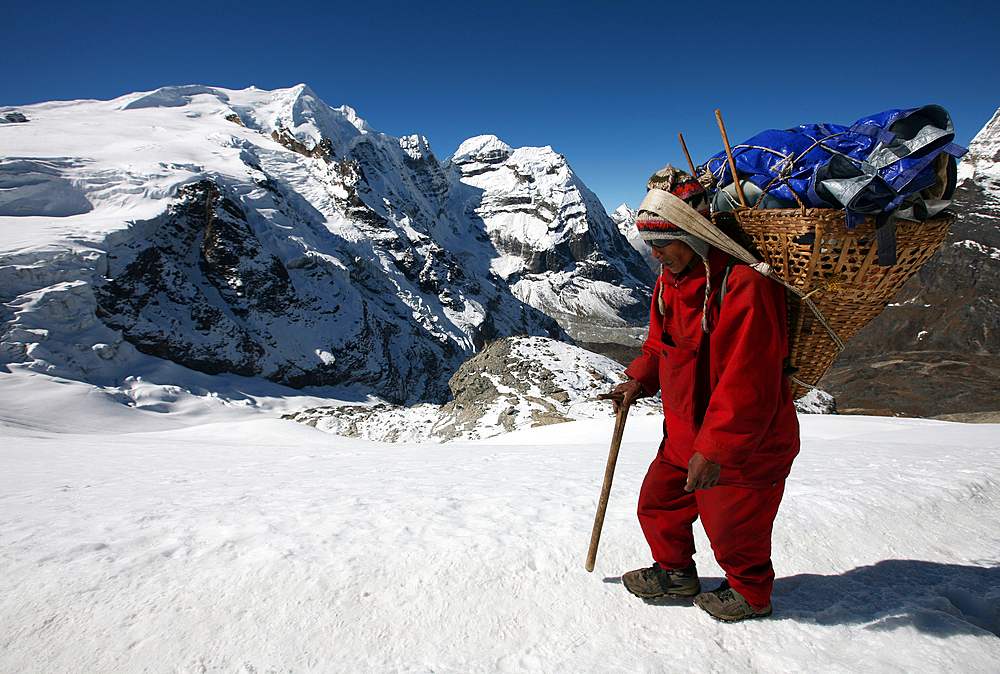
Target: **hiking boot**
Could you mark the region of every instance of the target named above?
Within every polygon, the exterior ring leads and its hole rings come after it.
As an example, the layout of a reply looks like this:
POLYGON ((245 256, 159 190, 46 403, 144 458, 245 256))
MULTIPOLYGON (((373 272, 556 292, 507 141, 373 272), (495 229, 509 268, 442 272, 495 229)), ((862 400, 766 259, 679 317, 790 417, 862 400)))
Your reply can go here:
POLYGON ((729 586, 727 580, 716 590, 698 595, 694 598, 694 603, 715 618, 722 621, 731 622, 754 618, 764 618, 771 615, 773 609, 770 601, 763 609, 756 609, 750 606, 743 596, 729 586))
POLYGON ((682 570, 669 570, 661 568, 657 562, 651 567, 628 572, 622 575, 622 582, 628 591, 637 596, 646 599, 668 596, 693 596, 700 593, 701 587, 694 561, 688 567, 682 570))

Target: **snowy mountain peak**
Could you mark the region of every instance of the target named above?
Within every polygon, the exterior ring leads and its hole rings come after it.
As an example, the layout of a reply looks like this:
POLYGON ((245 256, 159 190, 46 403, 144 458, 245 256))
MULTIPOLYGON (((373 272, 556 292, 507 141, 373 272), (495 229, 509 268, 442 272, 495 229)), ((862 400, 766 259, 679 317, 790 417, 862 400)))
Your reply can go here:
POLYGON ((273 91, 224 89, 188 84, 107 100, 25 106, 4 130, 6 158, 0 164, 0 297, 11 310, 0 315, 0 361, 110 386, 153 366, 150 355, 207 373, 227 372, 295 386, 355 384, 393 401, 439 401, 447 396, 447 379, 469 355, 489 341, 514 334, 565 336, 552 316, 568 315, 620 323, 645 318, 652 279, 596 198, 551 147, 513 149, 492 135, 464 142, 457 156, 471 162, 439 161, 423 136, 398 139, 373 131, 350 107, 331 108, 304 85, 273 91))
POLYGON ((277 133, 313 149, 325 141, 340 146, 349 143, 357 136, 371 131, 366 122, 358 117, 352 108, 333 109, 316 96, 305 84, 288 89, 260 93, 269 94, 269 100, 261 100, 256 97, 246 97, 233 107, 234 112, 250 127, 272 136, 277 133))
POLYGON ((493 135, 481 135, 467 140, 462 143, 452 157, 452 161, 460 165, 466 165, 474 163, 491 164, 501 163, 507 160, 513 151, 511 147, 493 135))
POLYGON ((354 109, 347 105, 343 105, 335 109, 335 111, 341 113, 346 121, 356 128, 359 131, 364 134, 371 133, 375 133, 374 129, 364 120, 359 117, 354 109))
POLYGON ((628 204, 622 203, 615 211, 612 215, 617 221, 622 221, 635 216, 636 212, 627 205, 628 204))
POLYGON ((576 177, 564 157, 547 146, 513 149, 495 136, 483 135, 465 141, 447 164, 459 170, 461 182, 482 192, 477 212, 499 256, 490 263, 494 272, 511 284, 517 298, 551 315, 584 316, 611 323, 642 320, 648 313, 649 292, 654 280, 635 249, 622 236, 595 195, 576 177))
POLYGON ((632 209, 626 204, 622 204, 610 217, 617 226, 620 232, 639 253, 653 274, 660 274, 660 263, 652 256, 652 250, 640 237, 635 224, 637 216, 637 211, 632 209))
POLYGON ((959 180, 970 179, 984 187, 1000 188, 1000 110, 998 110, 987 124, 977 134, 969 145, 968 152, 961 162, 959 169, 959 180))

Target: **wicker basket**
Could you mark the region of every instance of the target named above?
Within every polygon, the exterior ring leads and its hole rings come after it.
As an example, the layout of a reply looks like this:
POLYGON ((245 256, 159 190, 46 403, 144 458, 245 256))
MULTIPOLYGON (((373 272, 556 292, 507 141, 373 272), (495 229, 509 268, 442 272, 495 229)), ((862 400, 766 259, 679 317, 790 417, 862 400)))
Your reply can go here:
MULTIPOLYGON (((878 266, 874 219, 868 218, 853 231, 846 230, 845 211, 830 209, 796 209, 745 209, 716 214, 717 225, 724 230, 734 222, 746 235, 752 251, 768 264, 791 286, 810 296, 832 330, 845 343, 882 311, 903 285, 933 254, 945 240, 957 215, 947 210, 934 219, 921 222, 896 220, 897 264, 890 266, 878 266)), ((823 324, 795 293, 786 290, 789 343, 788 365, 794 373, 792 381, 793 396, 798 398, 814 386, 829 368, 840 349, 823 324)))

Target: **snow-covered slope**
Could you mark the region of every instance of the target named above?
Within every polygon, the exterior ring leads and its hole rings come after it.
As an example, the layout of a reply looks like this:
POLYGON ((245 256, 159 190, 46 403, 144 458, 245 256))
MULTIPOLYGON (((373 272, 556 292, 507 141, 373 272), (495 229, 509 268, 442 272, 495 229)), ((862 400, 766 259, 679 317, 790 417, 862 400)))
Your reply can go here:
MULTIPOLYGON (((20 371, 0 374, 0 594, 1 674, 66 674, 79 672, 282 673, 472 672, 551 673, 862 672, 993 673, 1000 658, 1000 426, 834 415, 802 416, 802 451, 792 469, 774 531, 774 615, 767 620, 732 625, 716 622, 689 602, 645 603, 620 586, 621 573, 651 563, 635 512, 636 495, 661 433, 661 415, 629 415, 593 574, 583 569, 614 424, 612 416, 529 429, 489 439, 433 445, 385 444, 334 436, 273 416, 296 400, 261 397, 260 380, 245 386, 246 407, 224 394, 195 396, 147 386, 137 407, 118 406, 87 386, 20 371)), ((723 579, 698 524, 698 570, 708 590, 723 579)), ((229 386, 235 378, 202 376, 181 382, 187 390, 206 380, 229 386)))
POLYGON ((547 148, 512 149, 496 171, 477 173, 469 162, 484 145, 479 139, 464 145, 454 160, 439 162, 423 137, 395 138, 376 132, 349 107, 330 108, 305 85, 277 91, 231 90, 193 85, 128 95, 112 101, 52 102, 0 112, 0 301, 0 362, 26 363, 40 371, 111 385, 140 370, 140 352, 209 373, 228 372, 293 385, 359 384, 393 401, 444 400, 447 379, 464 359, 489 340, 512 334, 560 336, 561 328, 541 310, 620 319, 646 311, 650 280, 595 198, 572 173, 563 159, 547 148))

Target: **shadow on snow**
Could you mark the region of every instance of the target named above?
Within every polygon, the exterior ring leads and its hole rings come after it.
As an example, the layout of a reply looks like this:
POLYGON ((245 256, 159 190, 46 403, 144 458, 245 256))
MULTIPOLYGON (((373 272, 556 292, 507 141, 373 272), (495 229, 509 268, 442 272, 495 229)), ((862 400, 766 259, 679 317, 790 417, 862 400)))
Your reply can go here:
POLYGON ((805 574, 776 579, 772 596, 775 607, 774 618, 795 620, 823 625, 856 624, 872 630, 888 630, 909 626, 923 632, 943 637, 964 634, 982 635, 984 630, 1000 637, 1000 567, 965 566, 913 560, 885 560, 870 566, 859 567, 839 575, 828 576, 805 574))
MULTIPOLYGON (((1000 567, 964 566, 912 560, 885 560, 870 566, 859 567, 839 575, 803 574, 775 579, 772 597, 775 609, 772 619, 797 621, 823 625, 860 625, 869 630, 890 630, 910 626, 922 632, 942 637, 966 634, 981 636, 986 632, 1000 637, 1000 567)), ((644 600, 648 605, 685 606, 692 604, 692 598, 665 597, 644 600)), ((701 578, 706 592, 721 585, 721 578, 701 578)), ((620 577, 605 577, 604 583, 621 583, 620 577)))

